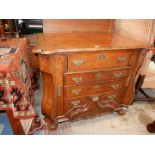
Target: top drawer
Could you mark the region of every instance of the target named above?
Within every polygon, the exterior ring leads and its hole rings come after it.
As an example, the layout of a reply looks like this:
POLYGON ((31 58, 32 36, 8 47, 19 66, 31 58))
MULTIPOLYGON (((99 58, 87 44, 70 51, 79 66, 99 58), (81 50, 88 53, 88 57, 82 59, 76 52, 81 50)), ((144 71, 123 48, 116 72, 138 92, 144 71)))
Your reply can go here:
POLYGON ((117 51, 118 50, 114 51, 102 51, 96 52, 92 51, 88 52, 72 53, 69 53, 68 56, 68 71, 72 72, 77 71, 83 71, 94 70, 110 68, 114 68, 127 66, 132 52, 129 50, 121 50, 117 51))

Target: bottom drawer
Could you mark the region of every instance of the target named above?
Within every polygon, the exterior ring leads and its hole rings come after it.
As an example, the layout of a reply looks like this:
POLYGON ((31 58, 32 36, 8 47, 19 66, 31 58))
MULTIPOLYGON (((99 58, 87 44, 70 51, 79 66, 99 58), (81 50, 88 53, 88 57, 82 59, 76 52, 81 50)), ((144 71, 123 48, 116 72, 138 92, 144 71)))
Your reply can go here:
POLYGON ((93 117, 97 115, 100 115, 105 112, 113 110, 119 106, 121 101, 121 98, 123 94, 123 91, 119 91, 117 92, 113 92, 101 94, 98 94, 87 96, 75 98, 65 99, 64 102, 64 112, 66 116, 67 117, 71 120, 74 120, 84 118, 93 117))

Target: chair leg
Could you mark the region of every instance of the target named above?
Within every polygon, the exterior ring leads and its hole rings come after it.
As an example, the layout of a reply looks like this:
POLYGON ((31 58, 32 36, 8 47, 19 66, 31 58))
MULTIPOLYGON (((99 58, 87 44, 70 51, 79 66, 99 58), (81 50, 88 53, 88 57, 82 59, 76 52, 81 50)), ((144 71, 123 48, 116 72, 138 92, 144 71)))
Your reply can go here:
POLYGON ((152 98, 150 96, 146 94, 144 90, 141 88, 138 90, 147 98, 152 98))
POLYGON ((155 133, 155 121, 153 121, 153 122, 147 125, 147 128, 148 132, 153 133, 155 133))
POLYGON ((141 76, 141 74, 138 78, 136 85, 136 94, 139 92, 145 96, 143 97, 135 97, 135 101, 148 101, 152 102, 155 101, 155 98, 148 95, 141 87, 143 83, 145 76, 141 76))
POLYGON ((7 115, 8 118, 13 131, 15 135, 25 135, 25 133, 22 127, 20 120, 16 118, 14 118, 12 110, 8 110, 6 111, 7 115))

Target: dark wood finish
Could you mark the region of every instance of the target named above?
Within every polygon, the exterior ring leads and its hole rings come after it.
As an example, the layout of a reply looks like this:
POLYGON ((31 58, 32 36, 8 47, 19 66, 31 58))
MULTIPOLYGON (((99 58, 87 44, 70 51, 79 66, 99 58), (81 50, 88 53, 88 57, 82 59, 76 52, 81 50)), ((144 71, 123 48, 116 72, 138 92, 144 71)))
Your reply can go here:
MULTIPOLYGON (((98 116, 108 112, 114 111, 121 115, 124 115, 128 107, 133 101, 135 90, 135 78, 138 70, 141 65, 147 51, 141 49, 152 48, 149 44, 118 35, 120 34, 110 33, 107 29, 105 33, 96 27, 100 33, 94 32, 82 32, 62 33, 62 29, 68 24, 70 28, 71 25, 75 28, 77 24, 70 25, 68 21, 65 21, 65 25, 60 25, 61 21, 56 22, 58 23, 51 23, 51 26, 55 25, 56 27, 55 31, 59 31, 59 33, 43 34, 38 37, 39 44, 37 48, 34 52, 38 53, 39 59, 40 69, 43 74, 44 88, 42 107, 42 111, 46 121, 50 125, 49 128, 54 130, 57 126, 57 123, 65 120, 69 120, 73 121, 85 118, 98 116), (108 96, 117 95, 116 99, 108 96), (82 76, 82 80, 79 78, 82 76), (115 72, 117 75, 114 76, 115 72)), ((82 29, 76 29, 82 31, 86 28, 84 24, 82 29)), ((68 29, 72 31, 72 28, 68 29)))
POLYGON ((12 129, 14 134, 17 135, 25 135, 25 133, 23 129, 21 124, 20 119, 15 118, 13 114, 13 111, 11 110, 7 110, 6 113, 10 123, 12 129))

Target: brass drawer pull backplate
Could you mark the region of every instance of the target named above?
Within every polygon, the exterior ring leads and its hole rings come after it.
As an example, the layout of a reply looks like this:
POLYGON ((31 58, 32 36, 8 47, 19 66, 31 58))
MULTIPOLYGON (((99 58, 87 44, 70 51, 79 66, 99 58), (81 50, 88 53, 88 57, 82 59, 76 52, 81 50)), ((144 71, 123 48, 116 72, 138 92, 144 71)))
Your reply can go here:
POLYGON ((79 60, 73 60, 73 63, 77 66, 81 66, 82 65, 84 61, 81 59, 77 59, 79 60))
POLYGON ((103 73, 96 73, 95 76, 96 79, 101 78, 102 74, 103 73))
POLYGON ((126 57, 125 56, 121 56, 117 58, 119 62, 125 62, 126 61, 126 57))
POLYGON ((111 87, 114 89, 118 89, 119 88, 119 84, 111 84, 111 87))
POLYGON ((83 78, 81 77, 75 77, 71 79, 76 83, 80 83, 81 82, 83 78))
POLYGON ((101 54, 96 57, 100 60, 103 60, 107 57, 103 54, 101 54))
POLYGON ((122 78, 123 77, 123 73, 121 72, 119 73, 114 73, 114 76, 117 78, 122 78))
POLYGON ((75 106, 76 106, 80 104, 80 100, 74 100, 76 101, 72 101, 71 104, 75 106))
POLYGON ((112 95, 108 96, 108 99, 114 100, 116 97, 116 95, 112 95))
POLYGON ((76 90, 72 90, 72 93, 76 95, 80 94, 81 90, 82 89, 74 89, 76 90))

